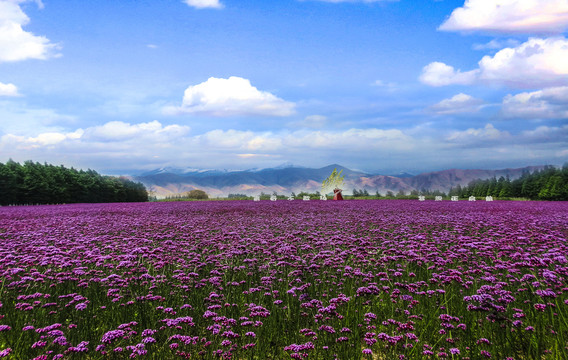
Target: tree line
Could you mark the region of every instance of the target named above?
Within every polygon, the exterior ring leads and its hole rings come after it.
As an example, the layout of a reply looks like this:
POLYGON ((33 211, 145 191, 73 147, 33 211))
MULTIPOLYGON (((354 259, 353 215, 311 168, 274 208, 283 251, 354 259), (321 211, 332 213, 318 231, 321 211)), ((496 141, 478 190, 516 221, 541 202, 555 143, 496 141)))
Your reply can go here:
POLYGON ((195 200, 205 200, 209 199, 209 198, 208 194, 204 191, 199 189, 195 189, 188 192, 181 194, 169 195, 171 196, 166 196, 164 200, 167 201, 174 201, 195 200))
POLYGON ((51 204, 74 203, 132 202, 141 202, 148 201, 148 194, 146 189, 143 185, 121 177, 104 176, 91 169, 86 171, 30 161, 26 161, 22 164, 9 160, 4 164, 0 162, 0 205, 51 204))
POLYGON ((526 172, 519 178, 515 180, 511 180, 507 177, 494 178, 483 180, 473 180, 465 187, 458 186, 450 190, 449 195, 457 196, 465 198, 472 196, 479 197, 491 196, 498 198, 526 198, 532 200, 568 200, 568 163, 561 168, 557 168, 552 166, 547 166, 543 169, 532 173, 526 172))

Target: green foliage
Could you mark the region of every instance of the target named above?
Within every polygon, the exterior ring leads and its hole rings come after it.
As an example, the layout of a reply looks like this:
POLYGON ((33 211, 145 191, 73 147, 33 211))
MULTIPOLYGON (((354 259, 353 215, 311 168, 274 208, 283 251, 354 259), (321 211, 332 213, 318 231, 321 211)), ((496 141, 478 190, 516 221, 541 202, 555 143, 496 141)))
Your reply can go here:
POLYGON ((365 189, 361 190, 353 189, 352 196, 355 197, 368 197, 370 196, 367 190, 365 189))
POLYGON ((295 196, 296 199, 302 200, 304 196, 309 196, 310 200, 319 200, 321 195, 322 194, 318 191, 317 191, 314 193, 310 193, 303 191, 302 191, 295 196))
POLYGON ((248 198, 250 197, 245 194, 234 194, 230 193, 227 198, 230 199, 240 199, 238 200, 245 199, 250 199, 248 198))
POLYGON ((30 161, 26 161, 23 165, 10 160, 6 164, 0 163, 0 205, 50 204, 71 203, 131 202, 139 202, 148 201, 148 193, 143 185, 121 177, 113 177, 100 175, 94 170, 85 171, 73 169, 30 161))
POLYGON ((196 190, 191 190, 191 191, 187 193, 187 197, 191 199, 195 199, 204 200, 209 198, 208 194, 204 191, 203 190, 195 189, 196 190))
POLYGON ((177 201, 198 200, 208 200, 209 198, 208 194, 205 191, 197 189, 195 189, 185 193, 172 195, 165 198, 166 201, 177 201))
POLYGON ((450 195, 455 195, 464 198, 471 196, 480 197, 491 196, 495 198, 523 198, 533 200, 559 200, 564 201, 568 200, 568 163, 559 169, 549 165, 542 170, 531 174, 527 173, 523 174, 520 178, 512 181, 508 178, 503 177, 484 180, 477 180, 471 181, 468 185, 463 188, 459 186, 450 190, 450 195))

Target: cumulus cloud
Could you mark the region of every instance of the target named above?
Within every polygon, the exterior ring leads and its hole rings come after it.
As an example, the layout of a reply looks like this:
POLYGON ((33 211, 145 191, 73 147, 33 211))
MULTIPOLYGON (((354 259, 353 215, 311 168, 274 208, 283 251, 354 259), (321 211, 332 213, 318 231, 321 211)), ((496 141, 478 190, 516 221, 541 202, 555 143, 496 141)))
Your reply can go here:
POLYGON ((163 126, 160 122, 154 121, 146 123, 134 124, 127 123, 120 121, 111 121, 99 126, 88 128, 85 132, 85 138, 100 141, 122 141, 131 139, 145 137, 143 138, 153 137, 160 139, 184 136, 189 132, 190 128, 186 126, 174 125, 163 126))
POLYGON ((293 163, 309 166, 320 166, 336 162, 354 167, 377 168, 446 168, 459 166, 462 160, 473 166, 485 167, 505 163, 523 164, 529 155, 532 163, 556 161, 566 148, 568 136, 568 126, 554 127, 543 127, 513 135, 488 124, 484 127, 451 132, 432 138, 427 131, 419 132, 398 129, 356 128, 341 130, 317 130, 303 129, 292 131, 268 132, 217 129, 200 134, 191 134, 188 127, 177 125, 164 125, 156 121, 133 124, 112 122, 73 131, 52 131, 23 136, 8 133, 0 138, 0 152, 5 157, 20 161, 31 159, 53 163, 62 163, 83 168, 90 167, 102 172, 120 170, 121 174, 134 170, 167 166, 207 168, 245 168, 263 166, 273 166, 284 159, 293 163))
POLYGON ((436 86, 442 86, 456 84, 466 85, 471 84, 476 80, 479 71, 475 70, 464 72, 460 70, 455 70, 453 67, 440 62, 432 62, 423 68, 422 74, 420 75, 419 80, 427 85, 436 86))
POLYGON ((510 133, 506 131, 501 131, 495 128, 492 124, 488 123, 484 128, 470 128, 464 131, 454 131, 447 137, 447 141, 457 143, 470 143, 474 142, 476 143, 488 141, 492 142, 505 140, 511 137, 510 133))
POLYGON ((456 161, 460 161, 478 167, 485 168, 492 166, 523 166, 541 163, 554 163, 561 164, 567 160, 561 153, 568 147, 568 126, 556 127, 541 126, 533 130, 527 130, 516 134, 496 128, 491 124, 487 124, 483 128, 472 128, 462 131, 453 131, 441 141, 441 145, 428 150, 430 153, 434 151, 441 156, 448 156, 456 161))
POLYGON ((71 133, 63 133, 53 132, 41 133, 34 137, 18 136, 19 135, 8 134, 4 135, 0 140, 3 146, 9 145, 16 146, 21 149, 29 149, 53 146, 67 140, 76 140, 81 138, 84 132, 81 128, 71 133))
POLYGON ((535 38, 530 38, 528 41, 515 48, 507 48, 500 51, 492 57, 488 56, 483 57, 479 63, 480 69, 480 79, 484 81, 503 83, 524 87, 559 85, 568 83, 568 40, 565 38, 549 38, 545 39, 535 38))
POLYGON ((354 128, 341 131, 306 130, 286 131, 280 133, 217 129, 202 134, 190 135, 188 127, 177 125, 164 126, 157 121, 136 124, 115 121, 96 126, 77 130, 73 132, 48 132, 30 136, 7 134, 0 138, 0 149, 16 152, 41 148, 53 150, 56 145, 62 153, 71 148, 78 153, 104 153, 103 158, 126 154, 137 156, 151 152, 159 154, 163 158, 170 157, 176 159, 183 154, 191 153, 197 156, 206 152, 220 156, 231 154, 268 154, 276 156, 288 151, 304 153, 315 150, 353 152, 363 149, 367 151, 380 150, 394 151, 413 148, 415 142, 412 137, 397 129, 360 129, 354 128))
POLYGON ((217 148, 223 148, 232 149, 238 151, 260 151, 264 152, 271 151, 277 151, 282 148, 282 139, 271 132, 256 133, 252 131, 242 131, 230 129, 231 130, 213 130, 199 136, 200 143, 208 147, 217 148))
POLYGON ((438 29, 444 31, 475 31, 509 33, 561 33, 568 28, 568 2, 564 0, 502 0, 498 1, 490 0, 466 0, 463 7, 456 8, 449 17, 438 29))
POLYGON ((512 118, 547 119, 568 119, 568 85, 561 87, 554 87, 532 92, 525 92, 514 95, 507 95, 503 100, 502 113, 505 117, 512 118))
POLYGON ((385 130, 381 129, 359 129, 353 128, 348 130, 338 131, 308 130, 299 130, 288 133, 258 132, 234 130, 214 130, 198 136, 201 145, 211 148, 229 148, 238 151, 258 151, 263 153, 278 152, 288 149, 342 149, 350 151, 363 148, 369 150, 391 148, 408 148, 412 138, 401 131, 396 129, 385 130))
POLYGON ((519 140, 524 143, 538 143, 546 145, 550 145, 553 149, 555 144, 561 144, 563 150, 567 150, 568 142, 568 125, 564 125, 562 126, 540 126, 533 130, 526 130, 521 133, 519 137, 519 140))
POLYGON ((433 86, 439 86, 455 84, 460 84, 464 85, 476 83, 502 84, 519 88, 529 88, 568 85, 568 39, 560 37, 552 38, 532 38, 517 47, 502 49, 493 56, 485 56, 478 62, 479 68, 465 72, 457 71, 451 66, 438 62, 434 62, 424 67, 419 79, 424 83, 433 86))
POLYGON ((211 8, 215 8, 219 9, 224 7, 222 3, 219 2, 219 0, 184 0, 185 3, 190 6, 198 9, 211 8))
POLYGON ((445 99, 434 105, 429 108, 429 110, 437 114, 446 114, 471 113, 476 112, 480 110, 483 103, 483 100, 475 98, 469 95, 463 93, 459 93, 451 98, 445 99))
MULTIPOLYGON (((0 137, 0 150, 8 156, 16 158, 20 155, 33 150, 29 158, 40 158, 44 155, 44 151, 62 154, 66 156, 74 154, 80 156, 87 154, 91 156, 98 156, 102 161, 121 156, 147 158, 149 153, 156 151, 162 152, 173 147, 178 151, 183 148, 183 144, 175 145, 175 143, 186 138, 190 130, 188 126, 174 125, 164 126, 157 121, 135 124, 113 121, 99 126, 89 127, 85 129, 78 129, 72 132, 56 131, 42 132, 33 136, 8 133, 0 137)), ((175 152, 169 155, 174 156, 175 152)))
POLYGON ((211 116, 222 117, 250 115, 271 116, 278 116, 283 117, 291 115, 295 113, 295 104, 279 98, 268 92, 259 90, 250 84, 250 80, 233 76, 227 79, 210 77, 207 81, 202 83, 188 87, 185 91, 181 107, 169 107, 164 109, 166 113, 173 114, 187 113, 188 114, 199 114, 211 116))
POLYGON ((385 81, 379 79, 379 80, 374 81, 371 85, 371 86, 379 88, 385 89, 390 92, 397 90, 398 86, 397 84, 393 82, 389 82, 385 81))
POLYGON ((8 83, 10 84, 5 84, 0 82, 0 97, 4 96, 9 97, 19 96, 18 90, 16 86, 14 84, 8 83))
POLYGON ((22 10, 19 4, 24 0, 0 0, 0 62, 9 62, 20 61, 28 59, 45 59, 58 55, 53 52, 58 48, 58 45, 51 43, 45 36, 38 36, 23 30, 22 27, 29 23, 30 19, 22 10))
POLYGON ((359 151, 363 150, 368 151, 389 149, 394 151, 399 150, 407 150, 413 148, 415 143, 414 139, 399 129, 382 129, 372 128, 366 129, 352 128, 347 130, 339 131, 305 130, 300 130, 292 133, 285 137, 284 145, 292 147, 319 149, 341 149, 345 151, 359 151))

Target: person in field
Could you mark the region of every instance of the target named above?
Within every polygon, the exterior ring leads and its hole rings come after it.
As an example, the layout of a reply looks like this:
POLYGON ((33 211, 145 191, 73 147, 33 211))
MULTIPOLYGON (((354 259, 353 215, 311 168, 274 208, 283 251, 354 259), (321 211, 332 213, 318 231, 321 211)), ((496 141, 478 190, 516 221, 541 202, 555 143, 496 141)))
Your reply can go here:
POLYGON ((334 194, 333 200, 343 200, 342 193, 342 189, 336 188, 333 190, 334 194))

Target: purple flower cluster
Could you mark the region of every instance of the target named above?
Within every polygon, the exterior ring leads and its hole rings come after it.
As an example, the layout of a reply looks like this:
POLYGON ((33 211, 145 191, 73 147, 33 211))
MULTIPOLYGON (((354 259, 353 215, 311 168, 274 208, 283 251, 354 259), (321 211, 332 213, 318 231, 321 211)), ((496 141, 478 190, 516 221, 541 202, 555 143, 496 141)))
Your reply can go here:
POLYGON ((202 358, 239 359, 249 358, 338 359, 528 358, 549 359, 568 358, 566 339, 568 310, 568 204, 528 202, 435 202, 362 200, 339 202, 202 202, 49 206, 0 208, 0 277, 2 290, 0 308, 0 357, 52 360, 69 357, 102 358, 202 358))

